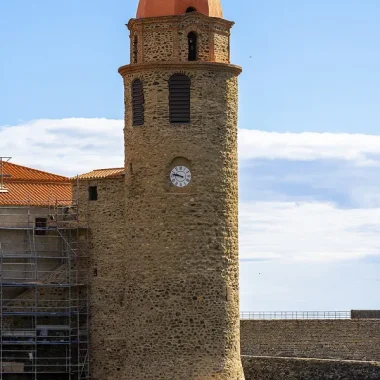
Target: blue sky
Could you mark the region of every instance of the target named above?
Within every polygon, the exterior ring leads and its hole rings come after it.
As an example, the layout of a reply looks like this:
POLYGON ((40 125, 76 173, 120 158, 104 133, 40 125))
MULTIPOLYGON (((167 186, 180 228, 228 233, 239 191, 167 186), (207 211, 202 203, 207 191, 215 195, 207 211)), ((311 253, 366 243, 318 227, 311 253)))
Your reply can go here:
MULTIPOLYGON (((240 78, 240 184, 241 290, 243 310, 323 309, 378 308, 380 284, 380 181, 378 173, 380 168, 380 4, 378 0, 286 0, 239 1, 223 0, 225 17, 236 22, 232 39, 232 62, 243 66, 244 71, 240 78)), ((13 156, 13 162, 69 175, 105 166, 119 166, 123 163, 122 140, 123 92, 117 68, 129 61, 129 38, 125 24, 135 13, 138 1, 112 0, 105 1, 69 0, 60 3, 43 0, 8 0, 0 2, 0 105, 0 155, 13 156)))

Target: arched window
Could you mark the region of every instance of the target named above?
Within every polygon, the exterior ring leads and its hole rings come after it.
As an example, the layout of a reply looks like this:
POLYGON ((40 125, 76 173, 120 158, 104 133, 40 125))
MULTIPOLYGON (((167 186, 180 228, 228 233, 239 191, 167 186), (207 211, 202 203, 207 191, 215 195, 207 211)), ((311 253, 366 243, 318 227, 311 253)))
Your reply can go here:
POLYGON ((132 86, 132 106, 133 126, 140 126, 144 124, 144 97, 143 84, 141 80, 137 79, 133 81, 132 86))
POLYGON ((134 36, 133 41, 133 63, 137 63, 138 59, 138 37, 136 36, 134 36))
POLYGON ((198 11, 193 7, 189 7, 186 9, 186 13, 194 12, 198 11))
POLYGON ((185 75, 181 74, 176 74, 169 78, 169 103, 170 123, 179 124, 183 124, 190 123, 190 91, 191 83, 190 78, 185 75))
POLYGON ((188 35, 188 60, 191 61, 196 61, 197 59, 197 34, 194 32, 190 32, 188 35))

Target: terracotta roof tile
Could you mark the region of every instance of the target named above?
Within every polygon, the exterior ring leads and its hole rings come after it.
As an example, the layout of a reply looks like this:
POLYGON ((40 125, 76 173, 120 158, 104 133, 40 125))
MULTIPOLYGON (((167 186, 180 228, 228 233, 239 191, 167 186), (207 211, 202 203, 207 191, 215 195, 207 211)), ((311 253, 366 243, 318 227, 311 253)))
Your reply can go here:
POLYGON ((43 171, 34 169, 27 167, 15 164, 8 162, 2 162, 3 168, 4 182, 17 181, 25 181, 48 182, 67 182, 68 178, 63 176, 57 175, 43 171))
POLYGON ((79 178, 79 180, 102 179, 109 178, 121 178, 123 177, 125 173, 125 169, 123 168, 108 168, 106 169, 100 169, 94 170, 88 173, 83 174, 76 177, 71 178, 71 180, 75 180, 75 179, 79 178))
POLYGON ((11 182, 4 185, 8 192, 6 193, 0 193, 0 205, 26 205, 37 206, 54 205, 57 200, 62 205, 70 204, 72 197, 71 183, 52 184, 42 183, 41 184, 35 183, 19 183, 11 182))
POLYGON ((0 205, 24 205, 39 206, 54 205, 57 200, 62 204, 71 204, 72 194, 71 184, 69 178, 15 164, 7 162, 3 162, 3 179, 4 187, 8 192, 0 191, 0 205))

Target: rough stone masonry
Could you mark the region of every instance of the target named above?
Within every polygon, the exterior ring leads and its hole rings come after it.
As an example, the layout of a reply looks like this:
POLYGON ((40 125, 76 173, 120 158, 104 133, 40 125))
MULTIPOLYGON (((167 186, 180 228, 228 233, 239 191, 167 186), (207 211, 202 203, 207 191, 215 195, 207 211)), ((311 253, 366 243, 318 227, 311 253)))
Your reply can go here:
POLYGON ((138 61, 120 69, 125 88, 126 216, 126 257, 127 261, 125 278, 126 300, 126 365, 124 371, 124 379, 202 379, 239 380, 244 378, 240 357, 239 334, 237 148, 237 77, 242 69, 229 63, 229 33, 232 23, 194 12, 187 14, 131 20, 128 25, 131 35, 132 56, 138 61), (190 123, 172 123, 169 108, 169 80, 175 74, 185 75, 190 81, 190 123), (133 102, 132 83, 137 79, 143 83, 144 105, 144 125, 133 126, 133 102), (183 165, 192 172, 192 180, 188 187, 176 188, 169 179, 172 168, 183 165), (191 31, 197 36, 197 61, 188 62, 189 47, 188 36, 191 31))
POLYGON ((242 68, 230 64, 230 30, 233 23, 212 15, 207 9, 220 9, 207 6, 214 1, 196 0, 196 4, 204 3, 200 13, 192 1, 182 0, 165 15, 145 17, 140 7, 140 18, 129 21, 131 45, 131 64, 118 69, 124 81, 125 97, 125 168, 122 178, 96 178, 79 181, 80 204, 87 208, 90 233, 90 255, 92 275, 90 279, 91 331, 91 373, 94 380, 126 379, 244 380, 240 354, 238 243, 238 177, 237 143, 238 77, 242 68), (192 171, 189 186, 177 187, 171 180, 170 173, 175 167, 192 171), (171 77, 181 75, 182 83, 189 84, 189 92, 175 92, 169 85, 171 77), (173 122, 170 100, 174 98, 179 116, 189 111, 189 121, 173 122), (90 187, 97 190, 96 200, 88 201, 90 187), (196 41, 190 58, 190 44, 196 41))

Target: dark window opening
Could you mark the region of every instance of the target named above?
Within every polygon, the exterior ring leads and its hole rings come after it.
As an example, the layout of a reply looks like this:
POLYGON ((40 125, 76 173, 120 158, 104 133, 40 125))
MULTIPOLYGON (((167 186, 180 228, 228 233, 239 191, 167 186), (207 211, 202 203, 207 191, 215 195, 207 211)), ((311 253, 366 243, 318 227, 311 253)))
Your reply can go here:
POLYGON ((192 7, 188 7, 186 10, 186 13, 195 12, 197 11, 196 8, 192 7))
POLYGON ((132 104, 133 122, 133 126, 140 126, 144 124, 144 98, 143 85, 141 80, 137 79, 133 81, 132 86, 132 104))
POLYGON ((36 218, 35 221, 35 235, 38 236, 42 236, 46 235, 47 231, 47 218, 36 218))
POLYGON ((191 61, 196 61, 197 59, 197 37, 196 33, 192 32, 191 31, 188 35, 188 60, 191 61))
POLYGON ((136 36, 134 36, 133 43, 133 63, 137 63, 138 61, 138 37, 136 36))
POLYGON ((131 162, 129 165, 130 169, 130 173, 133 174, 133 165, 131 162))
POLYGON ((185 75, 181 74, 176 74, 169 78, 169 103, 170 123, 183 124, 190 123, 190 93, 191 83, 190 78, 185 75))
POLYGON ((89 199, 90 201, 94 201, 98 200, 98 191, 97 186, 90 186, 89 189, 89 199))

